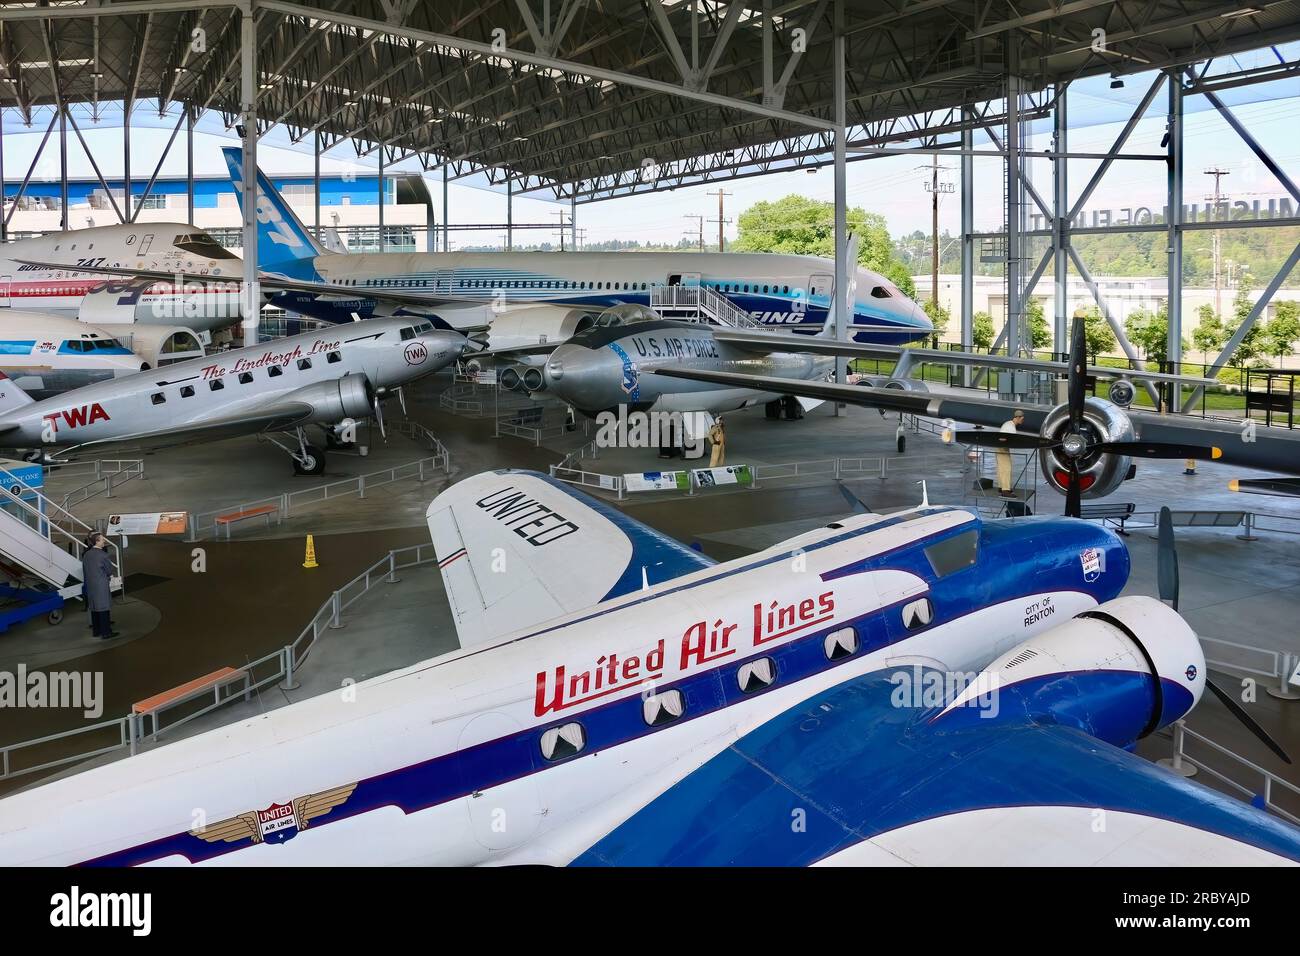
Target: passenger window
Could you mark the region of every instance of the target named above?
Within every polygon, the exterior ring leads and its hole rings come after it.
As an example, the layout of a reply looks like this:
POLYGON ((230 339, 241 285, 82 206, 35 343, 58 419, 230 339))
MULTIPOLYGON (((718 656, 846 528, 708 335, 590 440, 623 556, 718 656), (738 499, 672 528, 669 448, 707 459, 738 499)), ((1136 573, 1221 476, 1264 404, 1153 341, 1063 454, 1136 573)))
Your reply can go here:
POLYGON ((544 732, 541 738, 540 745, 542 756, 549 761, 561 760, 581 752, 585 746, 585 731, 579 722, 572 722, 552 728, 544 732))
POLYGON ((253 374, 245 372, 240 374, 238 377, 239 384, 250 384, 253 380, 253 374))
POLYGON ((307 358, 305 358, 298 360, 297 365, 299 370, 308 370, 313 367, 311 360, 307 358))
POLYGON ((934 572, 939 578, 971 566, 977 562, 979 534, 978 529, 970 529, 925 548, 925 554, 934 572))
POLYGON ((224 389, 224 381, 221 379, 215 379, 208 382, 210 391, 216 391, 224 389))
POLYGON ((906 630, 918 630, 927 626, 934 620, 933 607, 929 598, 924 597, 907 603, 902 609, 902 619, 906 630))
POLYGON ((853 655, 858 649, 858 639, 854 627, 845 627, 832 632, 824 638, 824 649, 827 659, 831 661, 837 661, 853 655))
POLYGON ((193 397, 195 394, 195 390, 193 386, 187 386, 182 387, 180 390, 180 396, 183 398, 193 397))
POLYGON ((675 721, 683 715, 685 708, 684 698, 680 690, 670 690, 660 693, 652 694, 643 701, 643 717, 648 726, 660 726, 675 721))
POLYGON ((341 353, 337 351, 332 351, 327 354, 327 363, 337 363, 341 361, 341 353))
POLYGON ((268 369, 268 377, 280 377, 283 373, 283 368, 280 366, 273 366, 268 369))
POLYGON ((739 668, 737 676, 739 688, 744 693, 749 694, 765 689, 774 682, 776 675, 775 662, 770 658, 762 658, 745 664, 739 668))
POLYGON ((157 405, 165 403, 166 399, 163 393, 160 392, 151 394, 151 400, 152 404, 157 405))

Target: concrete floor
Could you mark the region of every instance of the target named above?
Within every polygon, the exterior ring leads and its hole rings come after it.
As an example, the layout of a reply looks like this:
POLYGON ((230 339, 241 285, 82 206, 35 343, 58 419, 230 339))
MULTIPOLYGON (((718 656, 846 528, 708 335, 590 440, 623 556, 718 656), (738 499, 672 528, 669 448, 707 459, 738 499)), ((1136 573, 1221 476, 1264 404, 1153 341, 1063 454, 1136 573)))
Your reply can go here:
MULTIPOLYGON (((129 606, 117 612, 125 637, 105 647, 79 645, 84 615, 70 614, 62 636, 43 634, 35 622, 0 637, 0 667, 18 662, 104 671, 107 717, 127 712, 132 702, 217 668, 258 658, 293 640, 330 593, 391 549, 429 541, 423 518, 429 500, 450 481, 498 466, 545 469, 584 441, 578 434, 535 445, 517 438, 493 438, 493 420, 452 415, 439 407, 435 396, 450 383, 442 378, 409 395, 410 417, 431 429, 452 451, 452 475, 375 487, 364 502, 342 497, 305 509, 278 528, 240 528, 233 543, 204 542, 208 571, 192 573, 192 545, 155 538, 133 538, 127 556, 129 606), (302 535, 314 533, 321 568, 302 570, 302 535)), ((647 492, 619 504, 631 515, 722 560, 752 552, 856 510, 889 511, 917 504, 923 478, 933 503, 963 503, 973 477, 961 452, 925 433, 908 435, 907 462, 880 478, 768 480, 755 489, 721 488, 691 496, 647 492)), ((1178 529, 1183 612, 1201 634, 1300 654, 1300 539, 1271 532, 1250 543, 1237 540, 1235 529, 1178 529)), ((324 633, 291 692, 276 688, 189 724, 182 733, 193 733, 428 658, 456 646, 440 575, 432 565, 404 570, 397 584, 380 584, 345 614, 345 628, 324 633)), ((128 483, 113 500, 92 499, 76 510, 89 519, 115 511, 184 508, 203 510, 319 483, 320 479, 294 479, 281 452, 249 439, 155 453, 148 458, 148 480, 128 483)), ((858 455, 895 457, 895 418, 852 407, 840 418, 825 404, 801 422, 765 421, 761 409, 727 415, 729 463, 762 464, 858 455)), ((1227 479, 1250 473, 1204 463, 1195 477, 1183 477, 1181 462, 1142 462, 1139 477, 1113 496, 1149 511, 1167 503, 1176 508, 1238 509, 1245 507, 1300 519, 1300 501, 1228 494, 1227 479)), ((1206 700, 1188 725, 1300 785, 1300 772, 1279 762, 1231 719, 1217 701, 1206 700)), ((332 455, 326 479, 348 476, 419 458, 422 450, 394 435, 387 444, 375 440, 368 460, 332 455)), ((1275 700, 1261 691, 1248 710, 1287 747, 1300 755, 1300 705, 1275 700)), ((0 727, 0 743, 28 739, 81 724, 79 711, 20 711, 0 727)), ((608 473, 682 468, 681 460, 661 461, 651 450, 616 450, 583 467, 608 473)), ((1135 528, 1128 541, 1134 562, 1128 593, 1154 593, 1154 546, 1150 530, 1135 528)), ((1064 501, 1039 485, 1038 511, 1058 512, 1064 501)), ((1167 738, 1145 741, 1139 751, 1154 758, 1170 752, 1167 738)))

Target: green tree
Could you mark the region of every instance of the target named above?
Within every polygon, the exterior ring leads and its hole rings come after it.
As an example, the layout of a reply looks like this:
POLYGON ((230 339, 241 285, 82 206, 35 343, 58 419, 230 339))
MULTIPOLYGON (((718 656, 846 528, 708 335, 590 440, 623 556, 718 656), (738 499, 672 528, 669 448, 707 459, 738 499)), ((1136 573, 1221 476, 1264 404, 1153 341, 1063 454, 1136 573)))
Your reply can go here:
POLYGON ((1278 301, 1275 307, 1274 316, 1266 325, 1261 336, 1261 347, 1266 354, 1277 357, 1280 361, 1294 352, 1294 344, 1300 337, 1300 303, 1292 300, 1278 301))
POLYGON ((1053 333, 1045 314, 1044 304, 1042 298, 1030 297, 1025 307, 1025 314, 1029 323, 1031 348, 1035 350, 1044 350, 1051 345, 1053 338, 1053 333))
POLYGON ((985 349, 990 347, 994 339, 993 323, 991 315, 985 311, 975 312, 972 318, 972 343, 975 347, 985 349))
MULTIPOLYGON (((1146 309, 1138 309, 1125 320, 1125 330, 1131 342, 1142 350, 1144 357, 1157 363, 1164 363, 1168 356, 1168 342, 1169 328, 1167 304, 1162 302, 1154 313, 1146 309)), ((1182 347, 1186 348, 1185 340, 1182 347)))
POLYGON ((950 314, 948 310, 928 297, 922 304, 922 308, 933 324, 936 333, 942 333, 947 327, 950 320, 950 314))
MULTIPOLYGON (((738 235, 731 245, 732 250, 819 256, 834 260, 834 224, 832 203, 794 194, 773 201, 759 201, 737 216, 738 235)), ((852 207, 847 212, 848 229, 859 239, 858 264, 886 276, 911 298, 915 298, 915 287, 906 265, 897 259, 884 216, 867 212, 860 207, 852 207)))
MULTIPOLYGON (((1231 364, 1240 369, 1248 364, 1256 365, 1260 363, 1262 355, 1267 354, 1264 348, 1263 335, 1263 325, 1257 321, 1245 334, 1242 338, 1230 359, 1231 364)), ((1233 311, 1236 323, 1233 329, 1239 329, 1251 312, 1254 304, 1250 294, 1249 280, 1251 276, 1247 274, 1242 276, 1238 289, 1233 301, 1233 311)))
POLYGON ((1198 322, 1191 336, 1196 348, 1202 352, 1203 362, 1208 364, 1208 353, 1213 352, 1217 353, 1227 341, 1228 333, 1221 318, 1215 311, 1213 307, 1207 303, 1198 308, 1198 322))
POLYGON ((1081 311, 1085 322, 1085 333, 1086 349, 1090 357, 1091 362, 1095 364, 1099 355, 1111 352, 1117 347, 1117 340, 1111 327, 1097 305, 1081 311))

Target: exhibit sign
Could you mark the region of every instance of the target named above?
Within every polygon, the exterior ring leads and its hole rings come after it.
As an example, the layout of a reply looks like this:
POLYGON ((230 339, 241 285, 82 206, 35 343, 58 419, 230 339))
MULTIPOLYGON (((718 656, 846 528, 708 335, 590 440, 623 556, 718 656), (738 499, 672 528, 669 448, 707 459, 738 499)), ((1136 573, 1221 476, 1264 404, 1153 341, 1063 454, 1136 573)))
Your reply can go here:
POLYGON ((693 474, 696 486, 702 488, 733 484, 744 485, 752 484, 752 472, 749 465, 735 465, 693 470, 693 474))
POLYGON ((109 515, 106 533, 110 535, 162 534, 183 534, 187 529, 188 512, 183 511, 171 512, 118 514, 109 515))
POLYGON ((690 477, 688 472, 682 471, 674 472, 656 472, 632 473, 624 475, 624 486, 627 491, 688 490, 690 477))

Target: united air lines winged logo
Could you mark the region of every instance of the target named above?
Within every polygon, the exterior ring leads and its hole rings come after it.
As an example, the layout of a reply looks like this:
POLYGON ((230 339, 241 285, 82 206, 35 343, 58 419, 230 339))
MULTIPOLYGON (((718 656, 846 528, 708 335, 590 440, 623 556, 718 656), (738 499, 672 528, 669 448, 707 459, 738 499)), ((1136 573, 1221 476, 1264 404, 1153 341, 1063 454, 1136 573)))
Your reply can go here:
POLYGON ((311 820, 329 813, 349 799, 358 784, 351 784, 297 798, 286 804, 274 803, 265 809, 246 812, 216 823, 192 830, 191 834, 208 842, 230 843, 250 839, 255 843, 284 843, 308 827, 311 820))

